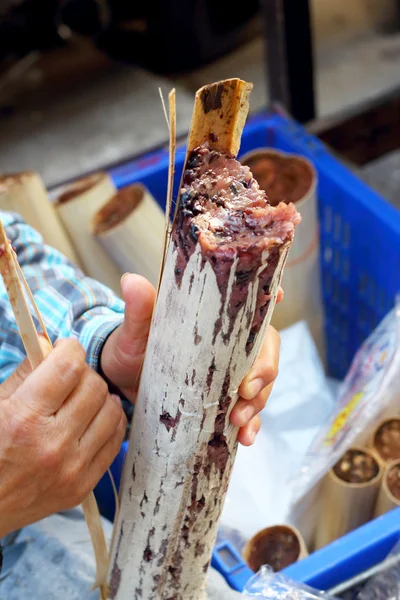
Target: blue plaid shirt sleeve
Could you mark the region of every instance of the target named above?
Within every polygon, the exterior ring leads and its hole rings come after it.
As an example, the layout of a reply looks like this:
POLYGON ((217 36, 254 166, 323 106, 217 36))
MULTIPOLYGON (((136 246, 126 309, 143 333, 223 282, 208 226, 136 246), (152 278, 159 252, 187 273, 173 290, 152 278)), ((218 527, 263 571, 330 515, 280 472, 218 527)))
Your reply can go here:
MULTIPOLYGON (((107 338, 123 320, 124 304, 111 290, 94 280, 87 277, 60 253, 44 244, 42 237, 16 214, 0 211, 0 215, 8 237, 16 251, 19 263, 23 271, 53 343, 60 338, 72 337, 78 339, 86 351, 87 361, 94 369, 99 370, 99 359, 102 347, 107 338)), ((0 285, 0 382, 4 381, 26 356, 2 279, 0 285)), ((36 327, 40 329, 34 316, 36 327)))

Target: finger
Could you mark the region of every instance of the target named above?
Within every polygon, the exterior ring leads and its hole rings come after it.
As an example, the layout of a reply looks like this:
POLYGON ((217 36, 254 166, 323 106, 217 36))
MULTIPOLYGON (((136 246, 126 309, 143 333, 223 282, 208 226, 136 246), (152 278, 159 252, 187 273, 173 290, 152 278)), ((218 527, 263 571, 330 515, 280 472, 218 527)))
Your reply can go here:
POLYGON ((276 302, 277 304, 283 300, 284 296, 284 291, 282 287, 280 287, 278 293, 276 302))
MULTIPOLYGON (((28 376, 32 373, 32 369, 28 357, 19 364, 15 370, 0 386, 0 400, 10 397, 28 376)), ((51 350, 51 347, 47 339, 43 336, 39 336, 39 342, 45 356, 47 356, 51 350)))
POLYGON ((13 394, 15 401, 36 413, 45 416, 49 416, 55 414, 79 382, 85 368, 85 353, 81 345, 75 340, 61 340, 39 366, 25 378, 13 394))
POLYGON ((261 425, 261 418, 257 415, 244 427, 240 429, 238 435, 238 439, 239 443, 245 446, 250 446, 255 442, 256 436, 260 429, 261 425))
POLYGON ((108 387, 105 381, 92 369, 86 365, 80 381, 77 386, 63 404, 56 414, 57 421, 61 424, 60 429, 66 431, 69 439, 74 439, 79 440, 95 417, 100 411, 106 402, 108 395, 108 387))
POLYGON ((113 434, 104 445, 96 454, 89 465, 89 473, 92 478, 92 490, 111 465, 118 453, 120 449, 125 436, 126 428, 126 419, 124 414, 122 414, 120 421, 113 434))
POLYGON ((121 281, 122 292, 125 303, 125 311, 123 324, 111 336, 104 348, 102 355, 102 364, 108 364, 107 372, 113 371, 115 380, 118 380, 119 387, 125 387, 134 388, 138 383, 138 376, 142 365, 148 337, 156 294, 154 287, 145 278, 138 275, 126 274, 121 281))
POLYGON ((267 330, 261 351, 252 368, 246 376, 239 389, 239 393, 242 398, 249 400, 253 399, 260 393, 262 389, 270 384, 276 379, 278 372, 280 341, 279 333, 270 325, 267 330))
POLYGON ((252 418, 264 409, 273 387, 273 383, 265 388, 252 400, 239 399, 232 411, 230 416, 230 420, 233 425, 239 427, 243 427, 249 423, 252 418))
POLYGON ((126 418, 122 408, 121 400, 118 396, 109 394, 106 401, 100 411, 94 418, 80 439, 80 449, 85 457, 86 455, 91 462, 95 456, 114 434, 120 424, 122 417, 126 425, 126 418))

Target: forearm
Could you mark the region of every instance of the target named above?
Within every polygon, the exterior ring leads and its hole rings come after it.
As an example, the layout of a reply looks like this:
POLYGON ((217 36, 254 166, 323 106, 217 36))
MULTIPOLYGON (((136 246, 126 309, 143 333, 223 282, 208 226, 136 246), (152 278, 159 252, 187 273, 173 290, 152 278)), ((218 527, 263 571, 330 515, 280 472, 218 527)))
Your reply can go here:
MULTIPOLYGON (((59 338, 74 337, 80 341, 87 353, 87 362, 98 371, 98 362, 102 346, 109 335, 123 320, 124 304, 112 291, 95 281, 85 276, 61 254, 45 245, 40 235, 17 217, 8 213, 0 213, 7 233, 16 251, 18 259, 43 318, 50 337, 53 343, 59 338)), ((18 363, 24 358, 25 354, 8 301, 4 287, 0 293, 1 340, 0 353, 0 380, 4 380, 15 368, 18 363)))

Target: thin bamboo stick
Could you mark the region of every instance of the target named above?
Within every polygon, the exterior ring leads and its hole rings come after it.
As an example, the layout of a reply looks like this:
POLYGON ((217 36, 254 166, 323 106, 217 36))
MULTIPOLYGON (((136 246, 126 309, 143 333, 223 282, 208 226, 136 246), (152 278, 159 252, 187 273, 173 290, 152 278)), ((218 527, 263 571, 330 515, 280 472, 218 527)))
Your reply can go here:
POLYGON ((353 446, 335 466, 327 473, 322 487, 319 516, 315 536, 315 549, 319 549, 363 524, 372 518, 382 475, 382 468, 372 453, 365 448, 353 446), (372 475, 368 480, 349 482, 344 479, 344 473, 350 474, 352 456, 359 457, 363 460, 367 459, 371 467, 372 475))
POLYGON ((145 187, 139 184, 134 184, 119 191, 94 214, 89 226, 89 230, 118 267, 119 278, 126 272, 135 272, 145 277, 155 286, 157 285, 162 257, 165 231, 165 221, 164 214, 158 204, 145 187))
MULTIPOLYGON (((294 222, 273 248, 259 249, 256 263, 251 263, 251 251, 241 237, 232 232, 233 247, 227 242, 213 249, 207 243, 207 228, 198 236, 188 213, 187 196, 182 194, 178 203, 152 323, 142 373, 128 453, 122 477, 120 510, 115 521, 110 566, 110 599, 199 600, 205 597, 206 576, 217 531, 217 526, 229 481, 237 445, 237 429, 230 424, 229 415, 238 397, 238 387, 259 352, 276 300, 283 268, 294 232, 294 222)), ((206 86, 197 91, 182 190, 204 154, 216 158, 214 165, 224 165, 251 180, 251 173, 227 155, 236 156, 239 147, 241 132, 248 110, 248 101, 251 85, 236 79, 206 86)), ((218 193, 234 194, 236 180, 234 175, 218 193)), ((292 216, 296 215, 294 207, 285 207, 292 216)), ((258 247, 252 237, 251 248, 258 247)), ((229 223, 223 231, 229 234, 229 223)), ((267 208, 268 215, 276 210, 267 208)))
POLYGON ((24 220, 41 234, 46 244, 50 245, 58 250, 74 263, 80 266, 78 256, 62 224, 59 220, 53 205, 50 201, 44 185, 39 175, 31 171, 17 173, 0 176, 0 208, 5 211, 15 212, 21 215, 24 220))
POLYGON ((375 517, 380 516, 393 509, 400 506, 400 459, 388 464, 386 467, 382 480, 375 509, 375 517))
POLYGON ((300 532, 295 527, 287 525, 274 525, 266 528, 260 531, 251 538, 247 543, 243 551, 243 558, 254 572, 258 572, 263 565, 270 565, 274 571, 279 571, 296 562, 308 556, 308 551, 304 540, 300 532))
MULTIPOLYGON (((23 286, 29 287, 21 270, 18 269, 15 254, 7 237, 0 219, 0 270, 14 314, 19 331, 32 368, 33 370, 45 359, 46 355, 44 350, 40 343, 38 334, 25 298, 23 286)), ((108 552, 100 515, 93 492, 83 501, 82 506, 94 549, 96 561, 96 576, 95 587, 100 587, 101 600, 107 600, 108 589, 106 580, 108 568, 108 552)), ((40 319, 43 329, 43 334, 49 343, 49 352, 51 349, 51 343, 42 319, 40 319)), ((29 296, 37 314, 39 313, 32 294, 29 296)))
POLYGON ((102 247, 98 244, 89 231, 89 224, 95 213, 116 193, 116 189, 110 177, 105 173, 96 173, 75 182, 66 188, 58 197, 55 202, 56 209, 74 244, 84 270, 87 275, 96 279, 111 288, 117 295, 121 295, 120 281, 121 275, 120 270, 102 247))

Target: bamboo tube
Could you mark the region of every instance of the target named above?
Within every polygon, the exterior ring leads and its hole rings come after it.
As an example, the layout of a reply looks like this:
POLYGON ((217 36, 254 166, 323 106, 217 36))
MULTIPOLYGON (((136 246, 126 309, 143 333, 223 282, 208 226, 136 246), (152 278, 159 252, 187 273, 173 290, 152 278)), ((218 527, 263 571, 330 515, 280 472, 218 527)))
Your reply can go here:
MULTIPOLYGON (((251 268, 251 249, 231 232, 229 223, 223 226, 227 239, 238 245, 231 247, 228 240, 215 248, 207 242, 208 228, 202 229, 198 237, 195 224, 206 218, 202 206, 192 206, 198 217, 196 222, 188 205, 198 197, 191 186, 202 169, 227 167, 251 181, 250 171, 225 154, 236 155, 240 142, 241 129, 248 111, 248 97, 252 86, 236 78, 207 86, 197 92, 181 191, 164 265, 141 377, 129 447, 122 478, 120 511, 115 520, 110 568, 110 598, 120 600, 127 598, 153 600, 202 600, 205 596, 206 577, 217 532, 217 526, 229 481, 237 445, 237 429, 230 424, 229 414, 238 397, 238 387, 258 354, 275 304, 284 265, 298 218, 294 207, 265 208, 269 215, 276 210, 285 211, 295 220, 286 223, 287 232, 273 248, 261 250, 251 237, 252 248, 260 252, 250 278, 248 269, 244 274, 243 251, 249 261, 247 269, 251 268)), ((213 205, 223 200, 221 195, 238 192, 236 176, 225 181, 222 177, 214 180, 224 187, 213 205)), ((210 227, 218 226, 217 211, 210 213, 210 227)), ((213 194, 213 184, 204 182, 203 197, 207 188, 213 194)), ((259 241, 267 242, 267 233, 260 233, 259 241)), ((235 202, 248 197, 243 190, 235 202)))
POLYGON ((241 163, 248 165, 261 188, 265 190, 272 205, 280 201, 293 202, 302 216, 302 220, 297 230, 282 280, 282 286, 285 291, 285 299, 276 307, 271 322, 279 331, 303 319, 307 322, 321 357, 325 356, 324 341, 322 297, 320 275, 319 252, 319 234, 317 196, 317 173, 312 163, 302 156, 294 155, 268 148, 259 148, 246 153, 241 159, 241 163))
POLYGON ((164 244, 165 228, 165 219, 164 214, 155 200, 144 186, 138 184, 134 184, 119 191, 95 213, 91 221, 89 229, 118 267, 121 278, 124 272, 135 272, 145 277, 155 286, 157 286, 164 244))
POLYGON ((56 209, 75 246, 84 270, 87 275, 101 282, 111 288, 117 295, 121 294, 120 282, 121 274, 120 270, 102 247, 98 244, 89 231, 89 224, 96 211, 116 193, 116 189, 110 177, 105 173, 95 173, 76 182, 65 189, 58 197, 55 202, 56 209))
POLYGON ((17 173, 0 176, 0 210, 19 213, 24 220, 41 234, 46 244, 55 248, 65 255, 72 262, 80 266, 77 254, 63 226, 58 217, 53 205, 50 201, 47 192, 39 175, 31 171, 17 173))
POLYGON ((382 420, 375 429, 371 437, 371 448, 375 454, 378 460, 384 467, 388 464, 395 460, 400 459, 400 417, 395 417, 382 420))
MULTIPOLYGON (((36 368, 44 359, 46 355, 35 327, 24 293, 22 285, 29 289, 28 285, 23 275, 0 220, 0 270, 14 314, 19 331, 32 368, 36 368)), ((107 546, 99 512, 93 492, 83 501, 82 506, 94 549, 96 562, 96 579, 94 587, 99 587, 101 600, 106 600, 108 595, 107 574, 109 560, 107 546)), ((42 327, 42 332, 48 343, 48 352, 51 352, 51 342, 38 309, 34 301, 33 296, 30 292, 29 296, 42 327)))
POLYGON ((375 517, 380 516, 393 509, 400 506, 400 459, 388 464, 385 470, 379 492, 375 510, 375 517))
POLYGON ((257 573, 263 565, 269 565, 275 573, 302 559, 309 555, 303 538, 300 532, 294 527, 287 525, 275 525, 264 529, 255 534, 247 543, 243 551, 243 557, 251 569, 257 573))
POLYGON ((371 452, 361 447, 354 446, 347 451, 340 461, 328 472, 323 483, 319 519, 317 525, 315 539, 315 549, 319 549, 363 524, 372 518, 382 475, 382 468, 371 452))

